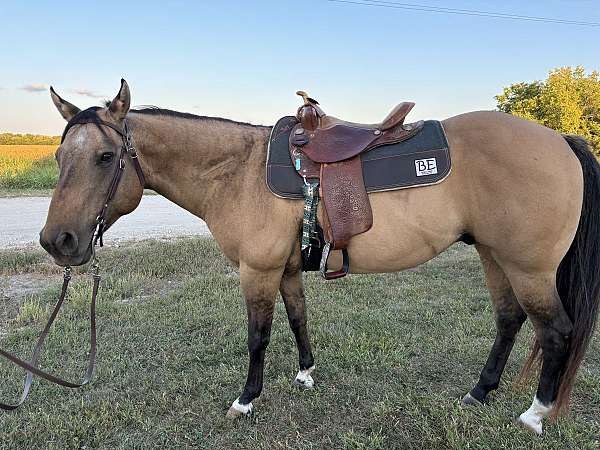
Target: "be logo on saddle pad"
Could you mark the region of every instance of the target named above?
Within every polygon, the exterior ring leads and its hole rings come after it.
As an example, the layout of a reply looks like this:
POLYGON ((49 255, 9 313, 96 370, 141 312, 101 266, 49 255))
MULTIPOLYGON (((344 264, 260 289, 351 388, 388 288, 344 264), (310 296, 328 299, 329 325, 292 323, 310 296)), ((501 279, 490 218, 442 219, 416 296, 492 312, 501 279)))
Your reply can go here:
POLYGON ((433 175, 438 173, 437 167, 437 163, 436 158, 429 158, 427 159, 421 159, 415 160, 415 164, 416 172, 417 176, 433 175))

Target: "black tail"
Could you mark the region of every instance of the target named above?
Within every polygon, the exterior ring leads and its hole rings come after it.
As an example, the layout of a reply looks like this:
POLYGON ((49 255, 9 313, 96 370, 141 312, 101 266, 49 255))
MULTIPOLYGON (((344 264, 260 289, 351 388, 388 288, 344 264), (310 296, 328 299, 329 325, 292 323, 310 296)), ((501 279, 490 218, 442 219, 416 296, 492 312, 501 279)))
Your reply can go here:
MULTIPOLYGON (((572 135, 563 136, 579 160, 582 168, 584 181, 582 211, 577 231, 570 248, 558 267, 557 274, 557 289, 565 310, 574 325, 570 341, 569 356, 561 376, 558 393, 552 413, 554 417, 568 407, 569 399, 576 374, 586 351, 595 328, 600 299, 600 165, 591 152, 589 143, 581 137, 572 135)), ((523 374, 527 373, 539 361, 540 351, 540 344, 536 341, 524 367, 523 374)))

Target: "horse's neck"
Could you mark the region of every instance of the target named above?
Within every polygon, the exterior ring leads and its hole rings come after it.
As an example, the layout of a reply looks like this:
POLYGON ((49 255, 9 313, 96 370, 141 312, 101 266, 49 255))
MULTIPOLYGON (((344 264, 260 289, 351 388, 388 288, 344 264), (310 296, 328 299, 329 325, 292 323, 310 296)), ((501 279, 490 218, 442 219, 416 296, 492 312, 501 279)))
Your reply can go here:
POLYGON ((268 137, 268 128, 251 126, 218 119, 192 119, 160 115, 132 113, 129 120, 136 145, 139 151, 140 159, 147 181, 147 187, 155 191, 204 220, 220 215, 224 209, 236 203, 243 188, 244 176, 249 171, 256 171, 255 177, 264 177, 263 170, 265 147, 268 137))

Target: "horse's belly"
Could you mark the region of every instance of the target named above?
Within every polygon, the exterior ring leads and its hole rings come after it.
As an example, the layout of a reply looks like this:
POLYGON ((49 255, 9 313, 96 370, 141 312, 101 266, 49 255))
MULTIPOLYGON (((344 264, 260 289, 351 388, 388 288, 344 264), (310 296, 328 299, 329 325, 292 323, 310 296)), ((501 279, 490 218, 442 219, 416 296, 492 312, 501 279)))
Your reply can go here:
MULTIPOLYGON (((351 273, 370 273, 393 272, 417 266, 436 256, 455 242, 460 235, 461 221, 454 207, 450 192, 451 183, 447 181, 438 185, 426 187, 369 194, 373 215, 373 225, 370 230, 352 238, 348 247, 351 273)), ((328 267, 333 270, 341 267, 342 261, 340 250, 331 254, 328 267)))

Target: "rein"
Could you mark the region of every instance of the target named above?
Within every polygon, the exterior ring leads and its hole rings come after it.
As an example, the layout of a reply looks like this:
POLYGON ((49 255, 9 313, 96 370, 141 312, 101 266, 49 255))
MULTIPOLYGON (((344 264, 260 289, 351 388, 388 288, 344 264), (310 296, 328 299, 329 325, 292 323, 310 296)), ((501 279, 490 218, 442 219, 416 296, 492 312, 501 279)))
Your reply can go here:
POLYGON ((90 311, 90 342, 89 357, 86 372, 81 382, 76 383, 68 381, 39 369, 37 365, 44 343, 66 297, 72 270, 70 266, 65 265, 61 293, 46 325, 38 338, 29 362, 23 360, 11 353, 0 349, 0 355, 27 371, 22 393, 19 401, 14 404, 0 403, 0 410, 14 410, 23 404, 29 395, 34 375, 38 376, 59 385, 70 388, 79 388, 89 383, 93 376, 97 352, 96 311, 96 301, 101 278, 99 274, 99 263, 95 251, 96 244, 103 246, 103 235, 106 230, 106 213, 120 183, 125 166, 125 154, 130 157, 141 185, 145 188, 145 178, 139 162, 137 153, 125 120, 123 122, 123 129, 102 120, 96 115, 94 110, 90 109, 79 113, 68 122, 61 139, 61 145, 67 133, 74 125, 92 123, 113 129, 121 136, 123 144, 120 149, 118 163, 112 178, 105 201, 96 219, 96 228, 91 240, 92 256, 91 273, 93 282, 90 311))

